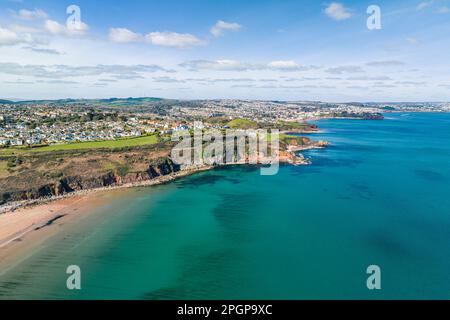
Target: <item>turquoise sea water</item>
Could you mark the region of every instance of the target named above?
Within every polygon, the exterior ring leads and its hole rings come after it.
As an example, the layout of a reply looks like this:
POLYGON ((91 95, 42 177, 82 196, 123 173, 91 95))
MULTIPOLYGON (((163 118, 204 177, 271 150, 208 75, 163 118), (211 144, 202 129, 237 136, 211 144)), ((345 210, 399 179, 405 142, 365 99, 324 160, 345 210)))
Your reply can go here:
POLYGON ((387 114, 385 121, 325 120, 317 122, 325 132, 312 136, 330 141, 332 145, 327 149, 308 152, 314 164, 308 167, 282 166, 277 176, 261 176, 258 168, 242 167, 220 169, 191 176, 166 185, 111 194, 109 203, 57 234, 16 267, 0 276, 0 298, 87 299, 316 299, 408 299, 450 298, 450 114, 411 114, 387 114), (382 291, 369 291, 366 286, 366 268, 373 264, 380 265, 382 274, 382 291), (70 265, 80 265, 82 272, 82 291, 66 290, 66 268, 70 265))

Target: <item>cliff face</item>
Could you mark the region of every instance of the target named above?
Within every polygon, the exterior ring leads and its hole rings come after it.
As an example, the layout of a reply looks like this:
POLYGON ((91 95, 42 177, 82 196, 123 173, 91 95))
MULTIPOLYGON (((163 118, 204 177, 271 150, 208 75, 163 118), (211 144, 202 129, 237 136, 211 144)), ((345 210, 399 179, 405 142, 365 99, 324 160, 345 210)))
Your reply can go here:
POLYGON ((180 171, 180 167, 172 162, 169 158, 164 159, 159 159, 149 164, 148 169, 144 171, 135 172, 131 172, 121 175, 113 170, 96 176, 76 175, 77 176, 64 177, 54 182, 38 186, 31 186, 27 189, 7 191, 0 191, 0 204, 17 201, 30 200, 54 196, 58 196, 77 191, 102 188, 102 187, 117 186, 148 181, 158 177, 168 175, 180 171))

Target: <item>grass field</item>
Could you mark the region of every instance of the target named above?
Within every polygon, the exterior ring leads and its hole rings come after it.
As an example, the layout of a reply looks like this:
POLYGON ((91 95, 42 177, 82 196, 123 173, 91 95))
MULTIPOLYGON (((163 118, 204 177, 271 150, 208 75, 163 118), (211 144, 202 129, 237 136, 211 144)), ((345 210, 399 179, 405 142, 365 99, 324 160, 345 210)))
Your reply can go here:
POLYGON ((250 120, 244 119, 234 119, 227 124, 230 128, 235 129, 254 129, 258 128, 258 124, 255 122, 250 120))
POLYGON ((106 141, 85 142, 62 144, 52 145, 34 148, 19 147, 15 148, 9 148, 1 150, 0 153, 1 154, 7 155, 15 153, 37 153, 41 152, 64 151, 75 150, 98 149, 109 149, 138 146, 156 144, 158 141, 158 137, 155 135, 141 137, 125 139, 106 141))

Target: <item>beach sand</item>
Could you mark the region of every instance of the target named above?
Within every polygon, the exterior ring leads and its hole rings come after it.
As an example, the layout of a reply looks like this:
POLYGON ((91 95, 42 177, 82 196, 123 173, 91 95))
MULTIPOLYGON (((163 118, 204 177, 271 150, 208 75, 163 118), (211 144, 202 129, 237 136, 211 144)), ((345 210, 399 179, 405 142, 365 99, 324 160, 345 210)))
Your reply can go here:
POLYGON ((140 183, 98 189, 86 190, 79 193, 69 194, 61 198, 40 200, 36 202, 22 203, 13 206, 14 209, 0 214, 0 274, 6 269, 18 263, 51 236, 56 234, 62 227, 77 219, 81 216, 95 211, 94 209, 109 201, 111 193, 118 192, 125 192, 126 189, 130 189, 138 187, 146 187, 166 183, 195 173, 212 169, 211 165, 189 170, 180 171, 176 173, 140 183))
POLYGON ((12 264, 20 261, 22 256, 26 256, 29 252, 40 245, 47 239, 58 232, 63 225, 70 223, 73 219, 78 219, 81 215, 90 213, 95 208, 105 202, 107 198, 103 196, 102 192, 96 192, 53 201, 35 206, 27 207, 11 212, 0 215, 0 271, 4 270, 12 264))

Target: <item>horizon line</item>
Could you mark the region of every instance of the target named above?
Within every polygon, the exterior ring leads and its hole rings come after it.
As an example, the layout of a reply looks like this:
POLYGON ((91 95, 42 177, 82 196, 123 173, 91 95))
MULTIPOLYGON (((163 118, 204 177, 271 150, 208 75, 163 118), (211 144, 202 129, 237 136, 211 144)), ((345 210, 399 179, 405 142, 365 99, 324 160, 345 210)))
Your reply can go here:
POLYGON ((6 101, 16 103, 36 102, 51 101, 74 100, 110 100, 115 99, 119 100, 146 99, 174 100, 179 101, 204 101, 227 100, 250 101, 275 102, 284 102, 288 103, 301 102, 312 103, 314 102, 336 104, 349 104, 353 103, 372 104, 370 103, 379 104, 389 104, 412 103, 450 103, 450 101, 423 100, 419 101, 399 101, 401 100, 393 101, 372 101, 368 100, 362 101, 363 100, 357 101, 337 101, 315 100, 295 100, 273 99, 256 99, 234 98, 198 98, 192 99, 186 98, 182 99, 178 98, 169 98, 153 96, 141 96, 133 97, 127 96, 129 97, 117 97, 95 98, 73 98, 69 97, 63 98, 34 99, 12 98, 0 98, 0 101, 6 101))

